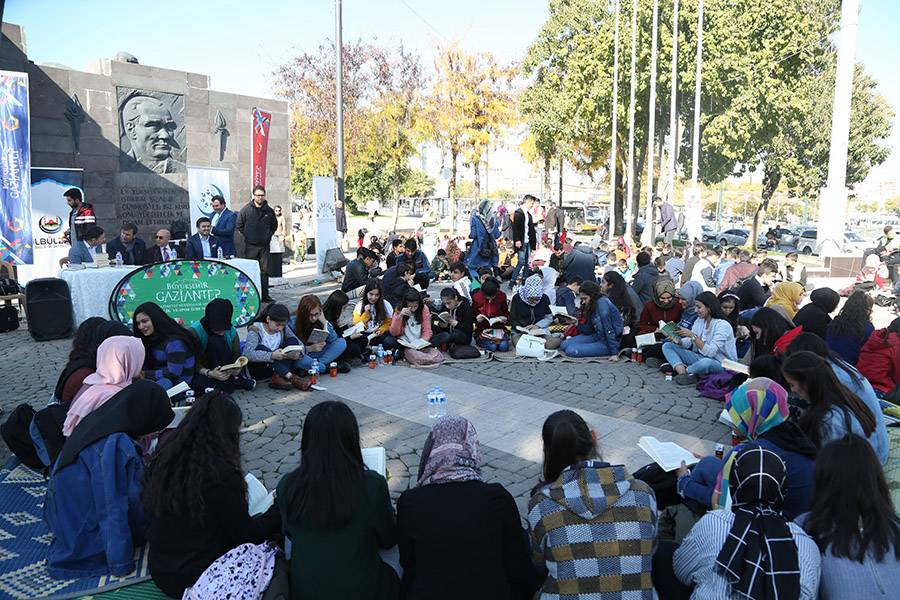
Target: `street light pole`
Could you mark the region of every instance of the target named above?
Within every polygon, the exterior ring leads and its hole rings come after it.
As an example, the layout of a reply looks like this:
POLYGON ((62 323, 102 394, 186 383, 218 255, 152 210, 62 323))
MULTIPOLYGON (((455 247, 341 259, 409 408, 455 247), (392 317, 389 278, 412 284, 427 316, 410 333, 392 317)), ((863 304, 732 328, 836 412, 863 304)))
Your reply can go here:
POLYGON ((343 205, 344 197, 344 143, 343 120, 343 86, 342 27, 342 0, 335 0, 336 51, 336 139, 337 191, 338 199, 343 205))
POLYGON ((679 138, 677 130, 678 126, 677 113, 677 86, 678 72, 677 68, 679 25, 679 0, 674 0, 673 17, 673 40, 671 70, 670 128, 669 127, 670 141, 670 150, 668 162, 668 167, 670 181, 669 198, 670 202, 675 198, 676 160, 679 138))
POLYGON ((654 174, 654 157, 655 135, 656 104, 657 70, 658 9, 658 0, 653 0, 652 25, 652 36, 649 111, 648 145, 647 198, 645 210, 644 225, 641 242, 643 246, 652 244, 654 239, 653 222, 653 206, 654 190, 653 186, 654 174))
POLYGON ((612 109, 612 130, 610 164, 611 179, 610 180, 609 227, 607 234, 610 239, 615 234, 616 226, 615 204, 616 200, 617 154, 617 126, 618 90, 619 44, 620 0, 614 0, 615 19, 614 38, 613 96, 612 109))
POLYGON ((820 198, 818 220, 818 241, 820 245, 819 252, 820 256, 835 256, 840 254, 845 230, 848 195, 846 184, 851 106, 859 7, 859 0, 843 0, 841 10, 841 25, 836 70, 834 105, 833 109, 827 186, 820 191, 820 198))
POLYGON ((631 56, 630 89, 629 120, 629 137, 628 160, 627 189, 625 224, 626 240, 633 240, 634 221, 632 217, 634 205, 633 191, 634 187, 634 136, 635 106, 636 80, 636 55, 637 33, 637 6, 638 0, 632 0, 632 33, 631 56))
POLYGON ((700 151, 700 125, 701 103, 703 26, 704 18, 704 0, 699 0, 698 13, 696 59, 695 84, 694 113, 692 149, 692 166, 691 189, 685 200, 685 213, 689 240, 702 239, 702 205, 698 183, 700 151))

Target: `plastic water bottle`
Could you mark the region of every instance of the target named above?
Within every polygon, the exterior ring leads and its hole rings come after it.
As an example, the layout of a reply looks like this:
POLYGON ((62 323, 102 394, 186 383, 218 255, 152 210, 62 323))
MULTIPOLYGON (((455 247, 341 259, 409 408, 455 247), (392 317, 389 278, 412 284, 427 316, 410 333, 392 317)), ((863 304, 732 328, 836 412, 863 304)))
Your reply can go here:
POLYGON ((437 418, 443 417, 447 415, 446 400, 446 395, 442 388, 438 387, 436 391, 437 393, 437 418))
POLYGON ((194 391, 193 390, 189 390, 185 392, 185 396, 184 403, 187 406, 191 406, 194 402, 195 400, 194 395, 194 391))
POLYGON ((314 359, 311 371, 314 371, 316 374, 320 373, 320 365, 317 359, 314 359))
POLYGON ((224 258, 224 254, 222 249, 221 246, 217 249, 217 258, 221 260, 222 259, 224 258))
POLYGON ((117 267, 121 267, 123 264, 123 257, 121 253, 122 252, 117 252, 117 253, 115 257, 115 263, 117 267))
POLYGON ((432 388, 427 394, 428 410, 428 415, 431 420, 437 418, 438 404, 438 397, 437 393, 436 388, 432 388))
POLYGON ((383 365, 384 363, 384 351, 382 347, 383 346, 378 346, 377 351, 376 349, 377 362, 379 366, 383 365))

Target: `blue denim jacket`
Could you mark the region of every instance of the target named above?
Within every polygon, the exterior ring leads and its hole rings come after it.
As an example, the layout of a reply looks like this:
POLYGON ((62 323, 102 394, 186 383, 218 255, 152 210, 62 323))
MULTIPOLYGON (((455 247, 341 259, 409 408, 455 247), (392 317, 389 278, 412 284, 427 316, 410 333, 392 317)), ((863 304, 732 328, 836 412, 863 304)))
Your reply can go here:
POLYGON ((130 437, 123 433, 114 433, 88 446, 79 453, 75 462, 53 473, 49 481, 44 506, 44 518, 54 536, 49 549, 48 568, 51 577, 62 579, 108 575, 125 576, 134 570, 134 545, 143 543, 147 522, 141 503, 141 483, 144 467, 141 451, 130 437))

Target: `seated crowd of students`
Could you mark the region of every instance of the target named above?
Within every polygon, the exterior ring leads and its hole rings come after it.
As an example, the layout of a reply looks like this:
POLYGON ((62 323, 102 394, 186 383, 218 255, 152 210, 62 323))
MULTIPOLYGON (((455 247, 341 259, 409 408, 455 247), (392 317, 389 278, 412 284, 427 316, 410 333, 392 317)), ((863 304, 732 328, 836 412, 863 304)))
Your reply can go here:
MULTIPOLYGON (((884 477, 890 444, 879 399, 895 393, 900 379, 900 317, 880 331, 871 326, 872 300, 863 290, 854 291, 833 319, 840 299, 835 291, 817 288, 804 306, 805 287, 780 278, 777 263, 733 251, 733 265, 719 272, 721 252, 696 249, 687 258, 645 248, 633 258, 638 267, 629 284, 617 266, 586 278, 534 264, 508 298, 491 267, 471 273, 461 262, 449 265, 450 284, 431 300, 415 244, 407 244, 381 279, 367 276, 352 289, 333 292, 324 303, 314 295, 302 296, 295 311, 270 303, 250 326, 242 345, 232 324, 233 306, 225 299, 211 301, 199 323, 185 329, 153 302, 137 307, 132 328, 94 318, 80 325, 49 406, 38 411, 20 405, 3 427, 3 438, 22 461, 49 474, 44 511, 53 536, 47 562, 52 577, 123 576, 134 568, 133 547, 150 540, 150 572, 163 593, 179 598, 214 561, 237 546, 284 536, 290 543, 290 596, 296 598, 655 598, 879 598, 900 586, 900 523, 884 477), (524 530, 513 497, 501 485, 484 481, 475 426, 460 416, 438 419, 422 449, 416 483, 392 505, 385 478, 364 466, 356 417, 344 403, 317 403, 304 417, 296 468, 281 479, 272 508, 251 517, 239 446, 243 413, 230 394, 267 378, 272 388, 308 390, 312 376, 331 367, 347 373, 375 348, 402 349, 410 364, 437 364, 443 347, 507 351, 525 333, 539 333, 568 356, 622 358, 637 336, 652 334, 654 343, 640 345, 644 363, 686 385, 718 377, 738 444, 723 456, 705 456, 694 467, 649 477, 603 461, 596 434, 579 414, 564 409, 549 416, 542 427, 543 471, 532 490, 524 530), (699 519, 678 548, 659 534, 671 506, 682 503, 699 519), (184 382, 200 396, 176 428, 168 390, 184 382), (725 360, 748 364, 749 378, 726 371, 725 360), (389 565, 379 554, 397 546, 400 565, 389 565)), ((631 252, 622 240, 608 256, 630 263, 631 252)), ((363 252, 359 259, 367 275, 375 260, 363 252)))

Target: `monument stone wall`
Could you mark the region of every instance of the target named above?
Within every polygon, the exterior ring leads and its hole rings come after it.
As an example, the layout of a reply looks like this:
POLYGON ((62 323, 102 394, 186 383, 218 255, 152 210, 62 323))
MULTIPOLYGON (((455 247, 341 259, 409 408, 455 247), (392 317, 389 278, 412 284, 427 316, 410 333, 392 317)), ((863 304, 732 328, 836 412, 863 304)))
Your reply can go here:
POLYGON ((140 235, 151 245, 153 231, 176 220, 189 221, 186 165, 229 169, 230 198, 226 198, 230 209, 237 211, 251 198, 251 111, 255 106, 273 114, 269 135, 266 183, 268 203, 282 206, 285 215, 290 215, 290 186, 288 105, 284 101, 213 91, 206 75, 105 58, 94 60, 85 72, 51 65, 38 65, 28 60, 24 28, 3 22, 0 43, 0 69, 29 73, 30 96, 32 167, 83 168, 86 200, 94 205, 99 223, 112 237, 124 221, 136 222, 140 235))

